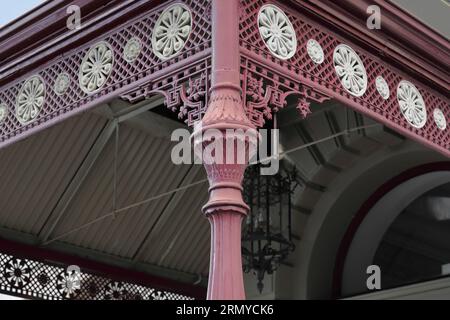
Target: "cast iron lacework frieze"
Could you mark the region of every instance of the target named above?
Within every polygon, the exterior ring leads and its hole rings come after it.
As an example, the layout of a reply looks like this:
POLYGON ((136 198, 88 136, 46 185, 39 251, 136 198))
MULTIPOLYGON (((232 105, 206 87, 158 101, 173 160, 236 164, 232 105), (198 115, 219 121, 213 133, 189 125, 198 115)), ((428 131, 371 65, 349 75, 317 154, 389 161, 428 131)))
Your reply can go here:
MULTIPOLYGON (((184 0, 168 2, 139 16, 49 63, 0 88, 0 146, 12 142, 37 128, 41 129, 56 118, 77 113, 109 100, 120 97, 134 102, 155 94, 162 94, 166 99, 166 105, 190 125, 201 119, 208 104, 211 44, 211 2, 207 0, 184 0)), ((260 127, 288 102, 296 103, 302 117, 308 115, 310 102, 319 102, 334 98, 411 136, 417 136, 449 155, 450 141, 447 124, 450 111, 448 99, 425 85, 412 80, 403 73, 323 27, 304 18, 301 13, 288 8, 282 2, 258 0, 241 0, 240 33, 244 106, 251 121, 260 127)))
MULTIPOLYGON (((207 0, 184 0, 182 1, 168 1, 161 5, 136 17, 130 17, 128 22, 73 50, 62 54, 58 58, 18 79, 14 79, 0 89, 0 146, 11 142, 20 137, 26 136, 31 129, 44 128, 46 123, 64 115, 72 115, 123 95, 128 96, 131 88, 142 88, 146 85, 151 87, 152 91, 168 97, 167 106, 193 121, 200 119, 206 104, 199 98, 204 93, 190 94, 182 89, 183 81, 189 82, 188 76, 181 80, 176 74, 187 73, 210 57, 211 37, 211 2, 207 0), (186 106, 181 102, 189 100, 186 106)), ((201 83, 192 78, 191 88, 202 86, 208 77, 204 75, 201 83)), ((130 6, 140 6, 143 2, 132 2, 130 6)))
POLYGON ((302 117, 308 116, 310 102, 315 101, 319 102, 333 98, 375 118, 385 124, 428 142, 444 153, 450 155, 450 136, 447 125, 450 109, 448 98, 421 83, 413 81, 401 71, 385 63, 318 24, 313 23, 299 12, 287 7, 280 2, 259 0, 241 0, 240 29, 241 59, 241 71, 246 101, 245 105, 250 118, 255 125, 260 126, 276 112, 285 106, 287 100, 294 96, 299 98, 295 103, 302 117), (291 40, 295 39, 297 46, 284 46, 288 42, 278 41, 280 37, 286 38, 282 32, 287 32, 291 40), (295 48, 295 53, 281 48, 295 48), (277 20, 272 17, 283 17, 277 20))
POLYGON ((70 268, 53 265, 32 260, 19 258, 6 254, 0 254, 0 293, 32 299, 59 300, 193 300, 193 298, 180 294, 149 287, 133 283, 118 281, 111 279, 106 276, 86 272, 82 269, 80 274, 73 272, 67 272, 70 268))

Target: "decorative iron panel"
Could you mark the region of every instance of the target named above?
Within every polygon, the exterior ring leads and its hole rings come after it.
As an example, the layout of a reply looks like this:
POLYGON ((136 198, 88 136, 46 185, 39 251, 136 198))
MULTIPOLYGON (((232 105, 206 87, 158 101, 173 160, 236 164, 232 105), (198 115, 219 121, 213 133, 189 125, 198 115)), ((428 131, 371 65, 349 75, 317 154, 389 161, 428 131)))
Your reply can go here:
POLYGON ((179 119, 184 119, 189 126, 193 126, 195 122, 201 120, 206 111, 208 104, 211 68, 211 60, 209 57, 190 65, 179 71, 178 70, 162 81, 156 82, 146 82, 141 85, 137 85, 130 90, 121 95, 121 99, 134 103, 159 93, 165 97, 165 104, 168 109, 177 114, 179 119))
MULTIPOLYGON (((41 128, 54 119, 65 114, 72 114, 83 110, 107 99, 118 97, 126 91, 142 82, 151 83, 152 90, 169 95, 166 91, 172 89, 174 77, 186 70, 192 69, 192 65, 210 50, 211 42, 211 22, 210 15, 211 5, 209 0, 183 0, 183 5, 190 10, 192 17, 192 27, 188 38, 184 46, 177 55, 164 60, 156 55, 152 46, 152 35, 155 24, 166 7, 181 1, 169 2, 162 7, 157 8, 111 32, 73 51, 66 54, 61 58, 0 89, 0 106, 5 106, 7 110, 0 110, 5 116, 0 116, 0 146, 15 137, 37 127, 41 128), (101 42, 107 44, 112 51, 113 61, 111 70, 105 83, 96 92, 88 93, 81 89, 79 80, 80 70, 82 62, 89 50, 101 42), (19 93, 28 79, 36 75, 43 81, 45 92, 42 107, 34 120, 27 123, 19 121, 16 111, 16 107, 19 93), (175 71, 170 72, 165 70, 177 64, 181 64, 175 71), (56 81, 69 79, 70 83, 59 82, 60 86, 55 88, 56 81), (135 45, 141 43, 140 47, 135 45)), ((26 100, 22 95, 22 105, 35 102, 35 98, 26 100)))
MULTIPOLYGON (((336 98, 372 115, 379 116, 394 128, 402 128, 419 137, 427 140, 447 154, 450 149, 450 140, 449 127, 443 124, 449 121, 450 107, 448 99, 424 84, 420 83, 357 46, 310 21, 300 13, 274 1, 254 0, 241 0, 240 41, 242 50, 241 69, 247 113, 255 125, 262 126, 265 120, 272 118, 272 113, 286 105, 288 96, 297 96, 300 111, 311 101, 321 101, 336 98), (272 51, 267 43, 271 37, 258 20, 259 12, 261 8, 269 3, 279 8, 287 17, 295 30, 296 38, 296 52, 289 59, 279 59, 276 45, 272 51), (335 68, 333 57, 338 46, 343 44, 355 51, 367 73, 366 88, 360 92, 359 96, 352 94, 343 86, 335 68), (426 123, 420 128, 411 125, 403 115, 397 97, 397 88, 403 79, 413 83, 423 97, 427 114, 426 123), (389 89, 389 97, 383 82, 379 77, 384 79, 389 89), (434 112, 438 108, 442 113, 434 112)), ((282 28, 290 26, 286 24, 282 28)))
MULTIPOLYGON (((0 146, 72 114, 119 96, 133 102, 157 93, 165 95, 167 105, 190 125, 201 118, 206 108, 210 77, 211 23, 211 3, 207 0, 186 0, 170 2, 83 46, 44 67, 33 72, 6 87, 0 89, 0 146), (192 28, 184 46, 176 56, 169 55, 168 60, 161 59, 161 53, 155 54, 152 42, 154 28, 165 9, 180 2, 191 11, 192 28), (106 43, 112 52, 112 69, 99 89, 88 93, 80 87, 79 78, 81 65, 90 49, 101 42, 106 43), (34 87, 33 100, 23 95, 25 84, 34 77, 34 87), (16 114, 17 104, 26 116, 37 114, 33 121, 24 121, 16 114), (36 79, 41 79, 44 86, 44 95, 39 84, 36 79), (62 85, 55 88, 56 81, 62 85)), ((255 125, 260 126, 278 110, 286 105, 288 97, 297 96, 299 109, 302 116, 308 115, 310 101, 322 102, 328 99, 335 98, 391 126, 431 144, 447 154, 450 149, 450 137, 447 124, 450 111, 448 99, 422 83, 418 83, 373 55, 345 40, 304 17, 299 13, 279 3, 262 0, 241 0, 240 39, 242 50, 242 77, 246 109, 249 117, 255 125), (365 73, 361 91, 355 94, 342 85, 342 79, 336 72, 334 55, 336 48, 344 45, 353 51, 363 67, 365 73), (275 51, 267 44, 273 37, 261 31, 274 6, 290 30, 287 34, 291 42, 287 47, 282 45, 275 51), (417 88, 426 107, 426 114, 415 106, 400 110, 397 95, 397 87, 405 79, 417 88), (410 125, 415 116, 423 118, 416 121, 419 125, 410 125), (264 14, 260 14, 260 8, 266 7, 264 14), (295 50, 294 54, 282 51, 295 50), (386 90, 385 83, 388 87, 389 95, 386 90)))
POLYGON ((18 296, 31 299, 60 300, 193 300, 193 298, 180 294, 172 292, 133 283, 119 281, 110 278, 106 275, 99 275, 81 270, 80 273, 75 272, 68 266, 64 267, 27 259, 19 258, 6 254, 0 253, 0 292, 12 296, 18 296))

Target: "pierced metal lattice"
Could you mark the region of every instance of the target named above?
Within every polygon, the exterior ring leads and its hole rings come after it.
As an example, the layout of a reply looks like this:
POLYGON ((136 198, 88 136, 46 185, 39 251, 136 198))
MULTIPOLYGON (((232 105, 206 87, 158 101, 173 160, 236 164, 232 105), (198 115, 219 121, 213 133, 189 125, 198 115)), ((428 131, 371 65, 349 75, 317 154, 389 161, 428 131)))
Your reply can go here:
POLYGON ((260 8, 268 2, 263 0, 241 0, 240 35, 240 41, 243 52, 241 72, 245 86, 249 86, 249 78, 252 83, 263 82, 259 88, 261 95, 255 97, 255 90, 244 90, 247 100, 246 108, 250 118, 257 126, 261 126, 265 119, 271 119, 271 113, 284 106, 286 97, 291 94, 302 94, 306 91, 322 93, 329 98, 339 97, 351 103, 357 103, 361 111, 367 109, 385 119, 394 127, 402 127, 444 149, 450 150, 450 135, 448 131, 443 131, 438 128, 433 120, 433 110, 438 107, 448 119, 450 115, 450 105, 447 98, 430 88, 418 83, 402 72, 384 63, 379 59, 327 30, 311 22, 300 13, 294 11, 280 3, 278 4, 286 14, 293 25, 296 32, 298 44, 296 53, 289 60, 282 60, 272 55, 265 45, 258 30, 257 15, 260 8), (367 72, 368 81, 365 93, 360 98, 352 95, 344 89, 335 71, 333 63, 333 53, 336 47, 341 44, 347 44, 356 52, 361 59, 367 72), (428 117, 425 126, 418 128, 411 126, 402 114, 395 95, 398 84, 403 80, 411 81, 419 89, 427 108, 428 117), (308 54, 307 44, 310 39, 315 39, 323 49, 324 55, 324 63, 316 64, 308 54), (388 99, 383 98, 377 90, 376 81, 377 76, 383 77, 388 85, 391 93, 388 99), (285 100, 277 101, 278 96, 285 100), (272 95, 263 101, 266 95, 272 95), (273 105, 272 100, 278 102, 273 105))
MULTIPOLYGON (((179 54, 167 60, 163 61, 155 55, 152 49, 151 39, 154 26, 159 16, 165 7, 160 7, 98 38, 57 60, 45 67, 37 70, 11 83, 0 89, 0 103, 6 106, 9 111, 5 120, 0 125, 0 144, 37 126, 41 126, 52 119, 65 114, 72 114, 83 110, 101 102, 105 98, 118 97, 124 92, 123 88, 136 83, 144 79, 152 83, 153 90, 166 90, 172 81, 170 72, 162 72, 168 67, 202 52, 211 47, 210 1, 206 0, 184 0, 183 3, 191 10, 193 17, 193 27, 186 45, 179 54), (105 85, 97 92, 90 94, 83 91, 79 85, 79 73, 81 62, 90 48, 100 41, 104 41, 110 45, 114 53, 114 62, 113 69, 105 85), (39 75, 44 81, 47 93, 41 112, 35 120, 27 124, 21 124, 15 115, 15 108, 17 96, 24 82, 33 75, 39 75), (123 53, 128 41, 133 38, 139 39, 142 44, 141 52, 132 62, 128 61, 123 53), (63 95, 58 95, 54 89, 55 83, 61 73, 65 73, 69 76, 71 85, 63 95)), ((189 65, 177 69, 177 73, 193 67, 189 65)))
POLYGON ((117 281, 106 276, 99 275, 82 270, 79 274, 70 272, 65 267, 53 265, 33 260, 19 258, 6 254, 0 253, 0 292, 5 294, 33 299, 58 300, 193 300, 193 298, 180 294, 172 292, 128 282, 117 281))

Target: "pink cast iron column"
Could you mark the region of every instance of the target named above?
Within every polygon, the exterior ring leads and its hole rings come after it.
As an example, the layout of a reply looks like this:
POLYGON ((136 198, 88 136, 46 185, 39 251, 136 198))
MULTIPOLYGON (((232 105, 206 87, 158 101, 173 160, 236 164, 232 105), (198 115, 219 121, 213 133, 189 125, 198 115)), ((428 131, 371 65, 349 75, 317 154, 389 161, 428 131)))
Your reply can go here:
MULTIPOLYGON (((222 134, 213 136, 222 140, 224 160, 227 149, 227 141, 233 140, 232 144, 228 143, 229 148, 233 148, 235 152, 248 152, 254 149, 257 132, 248 119, 244 111, 241 95, 240 81, 239 30, 239 0, 212 0, 213 40, 212 83, 210 99, 208 109, 203 119, 201 128, 196 128, 193 135, 196 152, 201 151, 210 144, 213 138, 211 133, 212 129, 222 134), (226 129, 243 129, 255 139, 246 139, 245 150, 237 149, 237 140, 242 139, 242 135, 225 133, 226 129)), ((209 164, 203 159, 210 186, 209 191, 210 199, 203 209, 211 225, 211 246, 210 269, 207 300, 230 300, 245 299, 241 255, 241 223, 249 209, 242 199, 242 184, 243 176, 247 163, 238 164, 236 157, 231 162, 223 163, 217 163, 217 156, 209 164)))

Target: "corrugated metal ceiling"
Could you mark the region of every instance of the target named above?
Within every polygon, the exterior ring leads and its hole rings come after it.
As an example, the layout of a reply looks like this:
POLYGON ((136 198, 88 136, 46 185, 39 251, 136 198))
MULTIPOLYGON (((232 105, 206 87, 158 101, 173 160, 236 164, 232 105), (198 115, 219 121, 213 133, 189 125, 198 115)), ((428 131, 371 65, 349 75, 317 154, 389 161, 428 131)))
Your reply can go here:
MULTIPOLYGON (((143 263, 188 273, 206 275, 208 271, 210 239, 208 221, 201 215, 201 206, 207 201, 207 183, 200 184, 186 191, 179 191, 112 216, 101 218, 113 210, 115 139, 113 134, 100 154, 74 196, 49 235, 48 240, 58 238, 57 242, 86 249, 90 251, 117 257, 137 263, 143 263)), ((0 151, 0 221, 0 227, 15 230, 35 237, 38 242, 43 230, 48 230, 56 206, 109 120, 93 113, 85 113, 5 149, 0 151)), ((121 208, 196 181, 206 179, 202 166, 174 165, 170 158, 173 143, 167 138, 155 137, 148 133, 123 123, 119 128, 117 184, 117 208, 121 208)))

